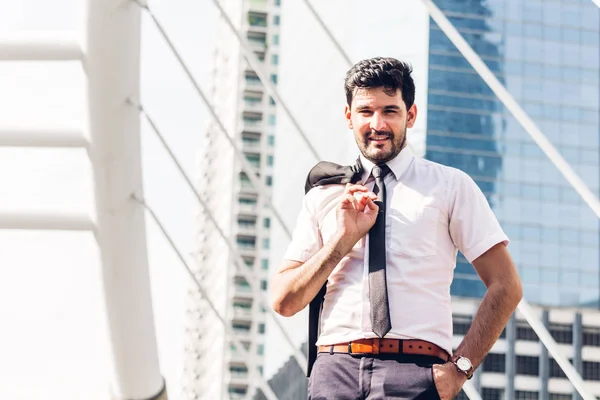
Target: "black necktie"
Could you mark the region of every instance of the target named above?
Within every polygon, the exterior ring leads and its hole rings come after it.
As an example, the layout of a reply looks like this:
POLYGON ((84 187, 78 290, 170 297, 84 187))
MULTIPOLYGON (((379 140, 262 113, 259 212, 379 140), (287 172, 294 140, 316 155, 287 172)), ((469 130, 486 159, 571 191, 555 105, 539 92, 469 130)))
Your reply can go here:
POLYGON ((386 174, 390 172, 389 167, 384 164, 373 168, 372 174, 375 179, 375 184, 373 192, 378 195, 378 199, 374 202, 379 206, 379 211, 375 223, 369 232, 369 291, 371 322, 373 331, 378 337, 382 338, 390 331, 391 325, 387 291, 386 274, 386 247, 385 243, 386 203, 386 192, 385 185, 383 181, 386 174))

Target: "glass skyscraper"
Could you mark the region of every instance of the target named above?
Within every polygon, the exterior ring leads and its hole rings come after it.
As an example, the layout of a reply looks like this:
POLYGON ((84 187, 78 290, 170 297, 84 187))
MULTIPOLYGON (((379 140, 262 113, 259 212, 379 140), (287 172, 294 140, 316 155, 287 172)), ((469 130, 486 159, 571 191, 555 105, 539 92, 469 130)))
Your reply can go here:
MULTIPOLYGON (((511 240, 510 251, 518 267, 528 301, 547 306, 599 307, 600 279, 599 243, 600 227, 599 220, 435 23, 431 19, 430 26, 428 103, 426 158, 466 171, 481 188, 511 240)), ((439 7, 588 186, 598 196, 600 181, 599 144, 600 60, 600 15, 598 7, 591 0, 435 0, 439 7)), ((481 297, 486 290, 471 265, 459 254, 451 293, 456 296, 481 297)))

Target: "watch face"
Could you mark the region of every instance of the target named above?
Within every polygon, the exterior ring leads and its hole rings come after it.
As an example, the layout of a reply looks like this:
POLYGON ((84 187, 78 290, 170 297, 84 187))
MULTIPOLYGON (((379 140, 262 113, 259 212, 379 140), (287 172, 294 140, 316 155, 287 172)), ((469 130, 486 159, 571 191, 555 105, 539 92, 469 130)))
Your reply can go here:
POLYGON ((461 357, 457 359, 456 364, 459 368, 460 370, 465 371, 465 372, 470 370, 472 367, 472 365, 469 359, 464 357, 461 357))

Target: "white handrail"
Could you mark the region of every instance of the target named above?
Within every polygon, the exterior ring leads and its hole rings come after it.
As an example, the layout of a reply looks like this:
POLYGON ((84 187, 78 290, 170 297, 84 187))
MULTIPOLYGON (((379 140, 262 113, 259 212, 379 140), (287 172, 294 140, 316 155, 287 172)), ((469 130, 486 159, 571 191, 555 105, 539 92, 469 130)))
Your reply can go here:
POLYGON ((77 61, 82 60, 83 54, 80 43, 75 38, 74 33, 64 32, 21 32, 14 34, 0 34, 0 61, 77 61))
POLYGON ((0 229, 9 230, 54 230, 77 231, 95 231, 95 225, 89 215, 72 213, 30 211, 28 212, 22 211, 2 211, 0 214, 0 229))
POLYGON ((56 148, 87 148, 89 143, 81 131, 67 128, 26 128, 0 127, 0 147, 33 147, 56 148))

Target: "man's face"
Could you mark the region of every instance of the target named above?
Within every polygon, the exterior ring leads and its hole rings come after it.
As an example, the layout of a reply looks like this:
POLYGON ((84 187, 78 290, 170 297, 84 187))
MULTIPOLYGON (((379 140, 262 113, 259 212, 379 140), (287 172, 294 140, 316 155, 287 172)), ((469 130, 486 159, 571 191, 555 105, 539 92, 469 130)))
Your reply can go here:
POLYGON ((356 142, 361 153, 368 159, 375 163, 382 163, 394 158, 402 149, 407 128, 412 128, 416 120, 417 110, 414 104, 407 111, 400 89, 391 95, 387 93, 381 88, 357 88, 354 94, 351 107, 346 106, 345 113, 349 128, 353 130, 356 142))

